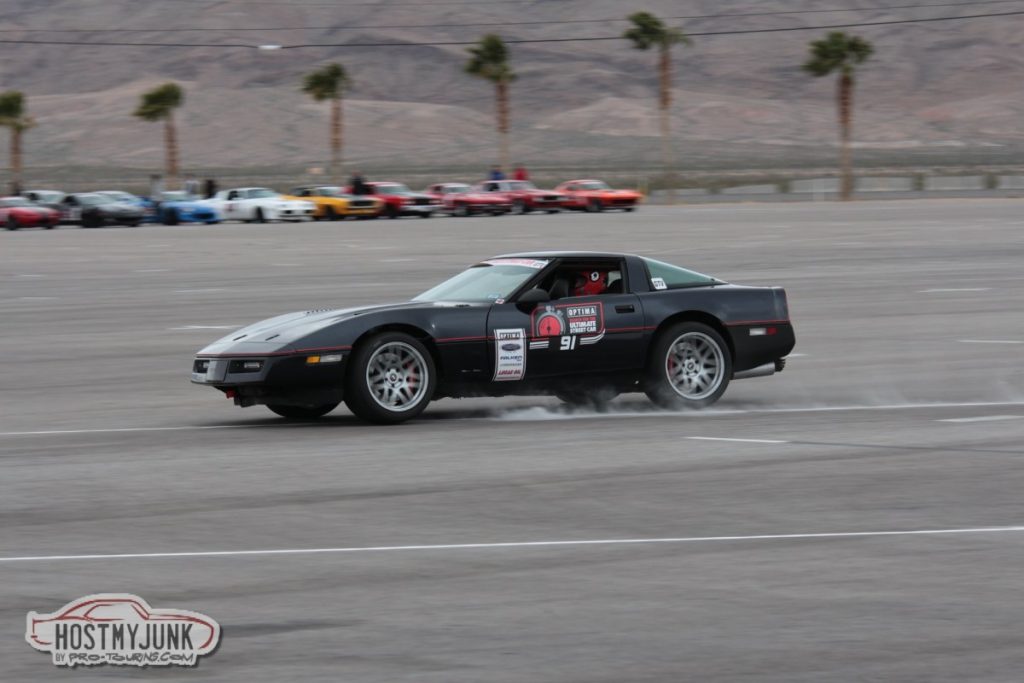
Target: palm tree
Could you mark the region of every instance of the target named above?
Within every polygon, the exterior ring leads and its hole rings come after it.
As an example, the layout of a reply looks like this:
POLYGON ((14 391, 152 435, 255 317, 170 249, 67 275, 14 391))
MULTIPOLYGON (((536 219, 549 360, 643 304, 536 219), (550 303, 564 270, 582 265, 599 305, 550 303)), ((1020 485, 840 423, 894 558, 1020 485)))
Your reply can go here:
POLYGON ((657 48, 659 52, 659 106, 663 161, 666 172, 671 172, 674 167, 671 135, 670 112, 672 101, 672 74, 671 51, 672 46, 678 44, 690 45, 691 40, 679 29, 668 27, 657 17, 647 12, 637 12, 626 18, 634 25, 623 33, 623 37, 631 41, 635 49, 646 50, 657 48))
POLYGON ((35 120, 25 114, 24 96, 22 92, 13 90, 0 93, 0 125, 10 128, 10 160, 11 190, 14 195, 21 191, 22 171, 22 136, 25 131, 35 126, 35 120))
POLYGON ((165 124, 166 175, 169 188, 176 187, 178 171, 178 150, 177 135, 173 115, 174 111, 184 103, 184 93, 180 86, 172 82, 168 82, 143 94, 134 115, 144 120, 153 122, 163 120, 165 124))
POLYGON ((517 78, 509 63, 509 55, 507 46, 499 36, 494 34, 487 34, 480 39, 477 45, 468 49, 471 56, 465 66, 465 73, 490 81, 495 84, 496 104, 496 120, 500 143, 500 163, 503 169, 509 169, 509 84, 517 78))
POLYGON ((810 57, 803 66, 804 70, 816 77, 824 77, 838 70, 837 103, 840 137, 841 199, 848 201, 851 197, 853 185, 850 148, 854 79, 854 71, 856 66, 864 62, 873 53, 873 46, 867 41, 859 37, 840 32, 832 32, 824 39, 814 41, 809 45, 810 57))
POLYGON ((306 75, 303 81, 302 91, 308 94, 317 102, 329 100, 331 104, 330 135, 331 159, 331 173, 334 184, 341 185, 340 165, 342 145, 342 98, 346 90, 350 87, 351 83, 344 67, 336 63, 332 63, 306 75))

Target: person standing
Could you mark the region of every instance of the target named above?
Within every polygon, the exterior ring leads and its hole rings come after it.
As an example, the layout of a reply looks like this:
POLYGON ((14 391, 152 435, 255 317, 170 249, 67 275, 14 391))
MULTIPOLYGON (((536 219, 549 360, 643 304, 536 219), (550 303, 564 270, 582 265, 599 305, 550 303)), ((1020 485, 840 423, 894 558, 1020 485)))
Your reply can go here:
POLYGON ((350 189, 351 194, 360 196, 369 194, 369 189, 363 176, 359 170, 354 171, 349 181, 350 189))
POLYGON ((500 166, 496 165, 491 168, 488 179, 493 181, 496 180, 502 180, 506 179, 506 177, 500 166))
POLYGON ((186 174, 183 190, 190 196, 195 196, 199 194, 200 184, 193 174, 186 174))
POLYGON ((527 170, 524 166, 520 164, 515 168, 513 176, 513 180, 524 181, 529 181, 529 174, 527 170))
POLYGON ((205 198, 212 198, 217 192, 218 189, 216 180, 212 178, 206 178, 204 185, 204 192, 205 198))
POLYGON ((162 176, 158 174, 151 174, 150 176, 149 197, 152 201, 158 203, 163 200, 164 184, 162 176))

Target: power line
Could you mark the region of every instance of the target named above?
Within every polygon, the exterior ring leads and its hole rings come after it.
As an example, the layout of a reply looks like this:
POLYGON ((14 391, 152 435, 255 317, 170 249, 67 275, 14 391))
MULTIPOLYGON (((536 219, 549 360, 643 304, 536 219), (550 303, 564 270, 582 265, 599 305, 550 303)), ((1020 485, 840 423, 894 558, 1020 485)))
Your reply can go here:
MULTIPOLYGON (((0 33, 116 33, 221 32, 252 32, 298 30, 314 30, 331 31, 377 29, 453 28, 472 27, 547 25, 611 23, 624 23, 630 21, 625 18, 605 18, 601 19, 579 19, 539 21, 489 22, 420 24, 386 24, 331 26, 224 27, 164 28, 110 28, 40 29, 36 28, 14 29, 0 29, 0 33)), ((770 16, 878 11, 940 7, 974 6, 981 4, 1019 4, 1023 0, 978 0, 976 1, 933 3, 846 8, 776 11, 766 12, 742 12, 696 15, 682 15, 661 17, 670 20, 691 20, 761 16, 770 16)))
MULTIPOLYGON (((855 22, 810 26, 721 31, 687 32, 688 36, 713 36, 800 31, 922 23, 1024 15, 1024 11, 1008 12, 870 22, 855 22)), ((110 42, 0 39, 0 44, 81 46, 100 47, 192 47, 264 49, 269 46, 237 43, 160 43, 138 42, 110 42)), ((319 43, 270 46, 276 49, 339 48, 414 47, 434 47, 475 45, 478 41, 465 41, 385 42, 339 43, 319 43)), ((607 41, 622 40, 622 36, 599 36, 593 37, 549 38, 539 39, 506 39, 507 44, 524 44, 607 41)))

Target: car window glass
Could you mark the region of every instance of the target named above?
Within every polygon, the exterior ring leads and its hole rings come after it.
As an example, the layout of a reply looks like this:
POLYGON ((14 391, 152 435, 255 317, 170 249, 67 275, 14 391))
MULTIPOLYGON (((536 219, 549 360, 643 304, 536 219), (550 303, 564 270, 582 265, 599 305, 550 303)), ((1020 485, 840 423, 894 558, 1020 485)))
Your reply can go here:
POLYGON ((656 290, 682 288, 712 284, 720 282, 714 278, 700 273, 645 257, 643 260, 649 272, 652 288, 656 290))

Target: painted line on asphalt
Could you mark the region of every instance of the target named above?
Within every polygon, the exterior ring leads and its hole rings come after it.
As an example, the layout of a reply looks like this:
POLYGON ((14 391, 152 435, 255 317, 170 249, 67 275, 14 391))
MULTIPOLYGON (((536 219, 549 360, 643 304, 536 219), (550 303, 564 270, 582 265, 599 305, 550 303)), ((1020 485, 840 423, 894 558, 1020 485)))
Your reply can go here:
MULTIPOLYGON (((687 419, 755 414, 800 413, 909 410, 914 409, 991 407, 1024 406, 1024 400, 1003 402, 900 404, 861 406, 827 406, 796 408, 715 410, 695 412, 687 419)), ((291 423, 283 422, 268 423, 215 425, 191 425, 156 427, 99 428, 87 429, 18 431, 0 432, 0 437, 40 436, 58 435, 204 430, 235 429, 266 427, 307 427, 316 426, 309 423, 291 423)), ((570 414, 547 413, 547 418, 530 419, 522 421, 539 421, 555 419, 659 418, 672 417, 678 419, 684 414, 667 411, 570 414)), ((501 417, 482 418, 490 421, 511 421, 501 417)))
POLYGON ((210 325, 189 325, 185 326, 168 328, 170 330, 178 331, 183 330, 232 330, 237 329, 241 326, 210 325))
POLYGON ((678 544, 733 542, 848 539, 855 538, 955 535, 1024 532, 1024 526, 996 526, 990 527, 870 531, 800 533, 747 535, 614 539, 535 541, 414 545, 240 550, 132 553, 18 556, 0 557, 0 563, 95 560, 149 559, 293 555, 374 553, 389 552, 470 550, 596 546, 678 544))
POLYGON ((729 442, 744 443, 771 444, 782 444, 789 443, 788 441, 780 440, 757 439, 739 438, 711 437, 695 436, 684 437, 690 440, 729 442))
POLYGON ((973 339, 959 339, 958 342, 963 343, 986 344, 1012 344, 1010 345, 1024 344, 1024 341, 1014 340, 995 340, 973 339))
POLYGON ((968 292, 978 292, 989 291, 992 289, 988 287, 979 287, 977 288, 936 288, 923 290, 919 290, 918 293, 945 293, 968 292))
POLYGON ((982 422, 1007 420, 1024 419, 1024 416, 1018 415, 991 415, 989 416, 970 417, 964 418, 940 419, 934 421, 940 422, 955 423, 963 423, 982 422))

